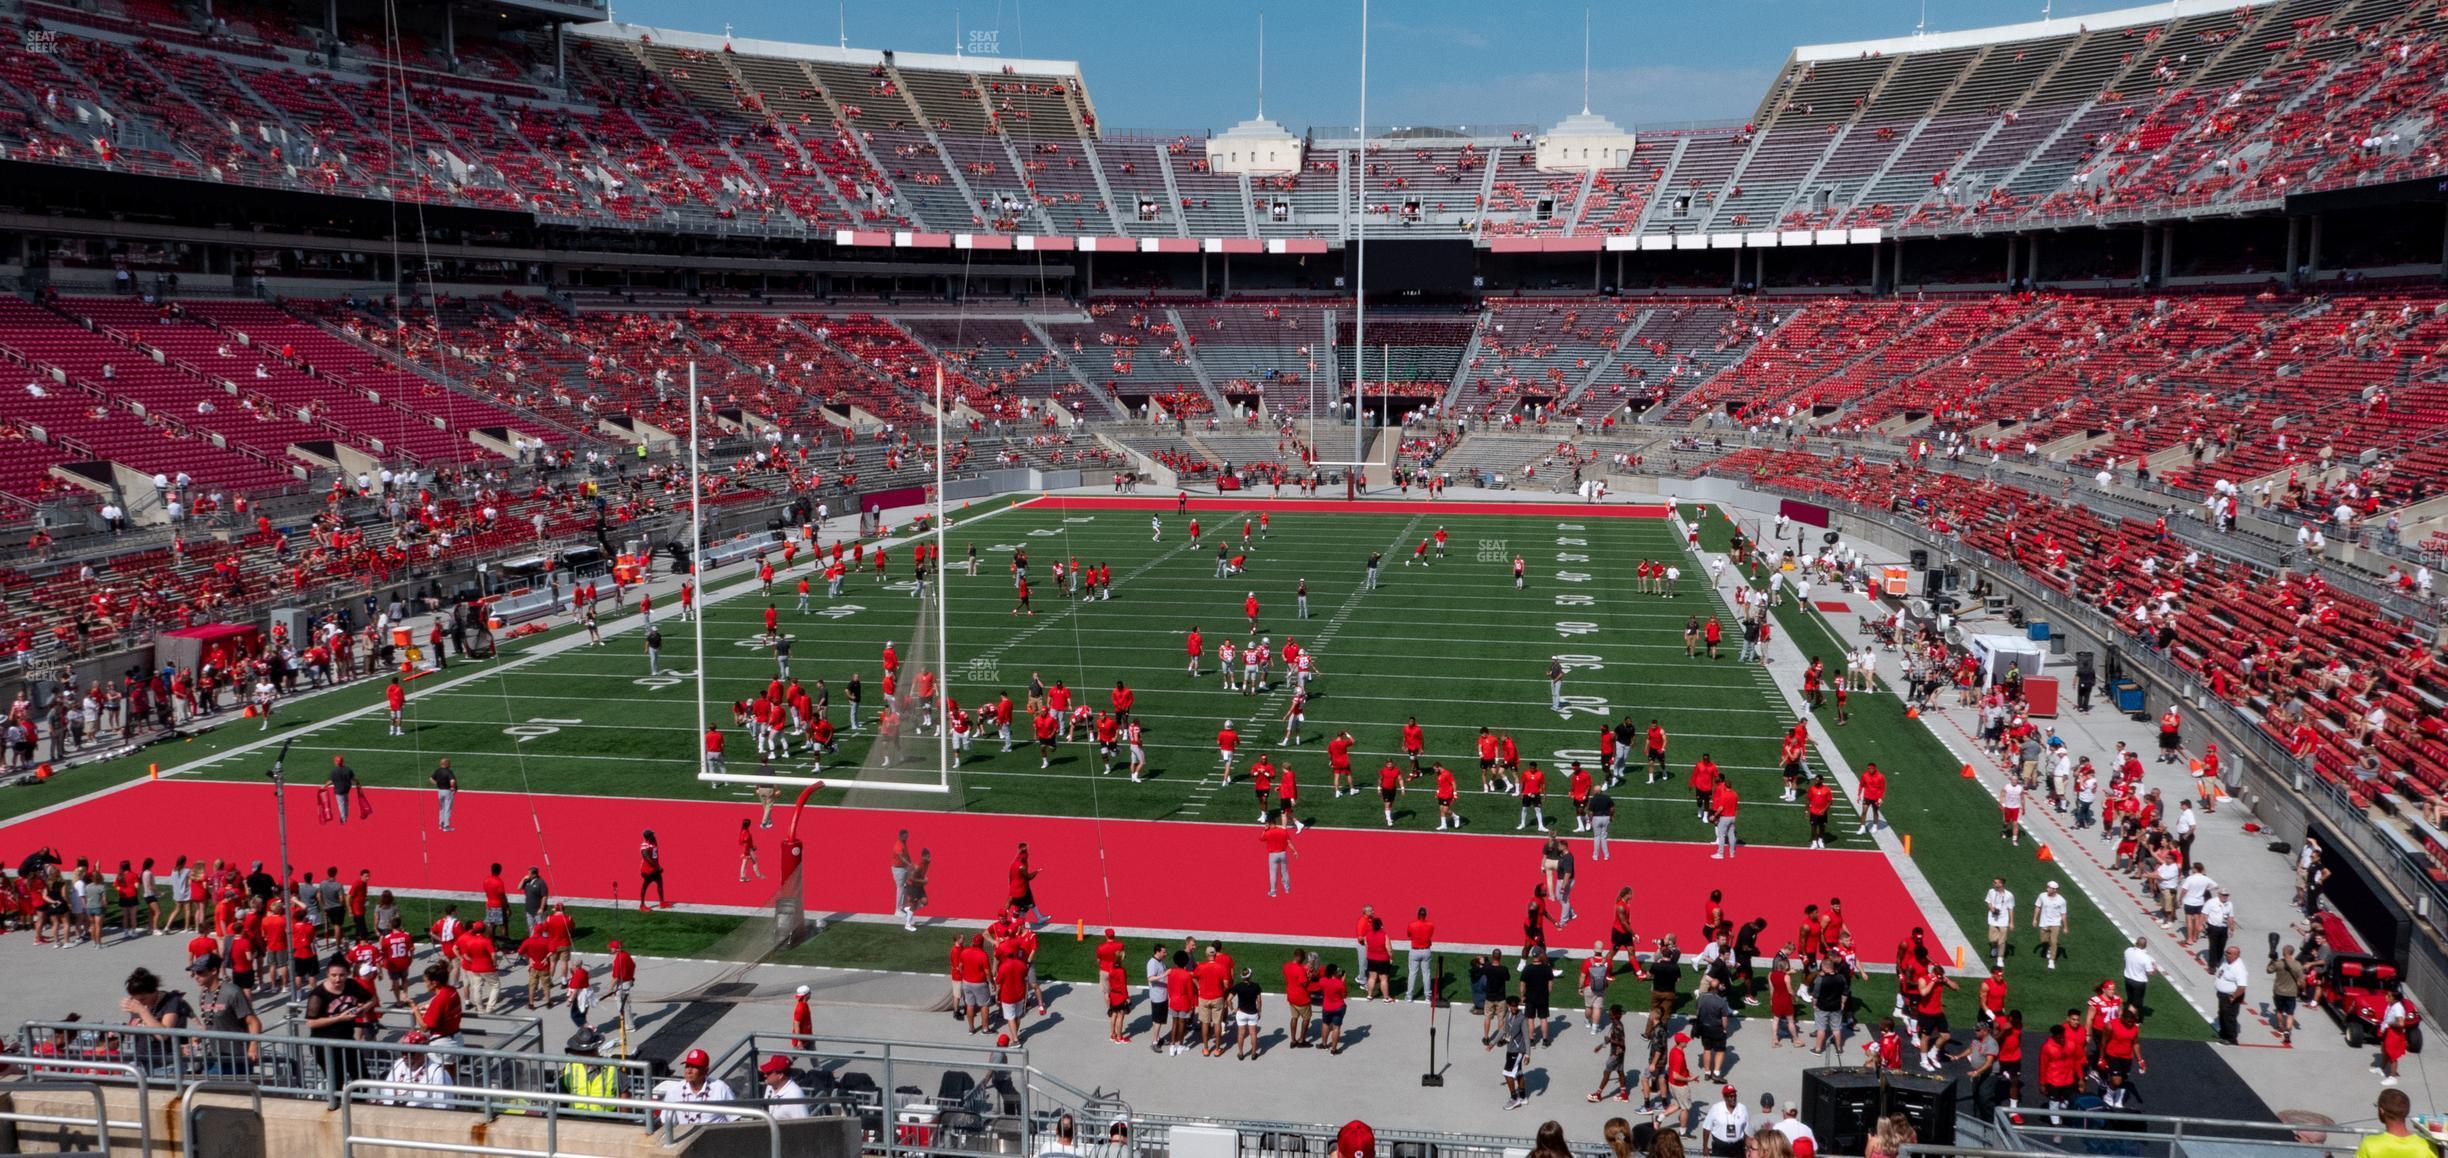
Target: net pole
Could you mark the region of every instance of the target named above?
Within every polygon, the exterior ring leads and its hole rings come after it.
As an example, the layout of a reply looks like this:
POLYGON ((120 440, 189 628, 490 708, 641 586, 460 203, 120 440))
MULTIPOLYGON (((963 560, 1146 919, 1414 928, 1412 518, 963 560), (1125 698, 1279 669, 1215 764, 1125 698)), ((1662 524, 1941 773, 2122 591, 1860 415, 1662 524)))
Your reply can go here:
MULTIPOLYGON (((686 582, 694 581, 699 575, 698 561, 703 542, 702 527, 702 490, 699 474, 699 408, 697 363, 692 359, 688 366, 688 446, 690 497, 690 537, 686 582)), ((704 643, 704 614, 701 607, 692 619, 696 675, 695 697, 696 711, 696 736, 694 745, 700 749, 699 772, 705 772, 704 740, 707 730, 706 698, 707 658, 704 643)), ((698 591, 695 598, 702 604, 704 592, 698 591)))
MULTIPOLYGON (((1354 448, 1352 459, 1356 462, 1366 457, 1363 445, 1365 385, 1365 230, 1368 213, 1365 197, 1367 172, 1369 161, 1366 123, 1368 24, 1368 0, 1362 0, 1359 45, 1359 133, 1361 140, 1361 154, 1358 178, 1358 217, 1353 240, 1355 283, 1355 363, 1353 421, 1354 448)), ((1359 490, 1355 482, 1347 485, 1347 495, 1356 498, 1359 490)))

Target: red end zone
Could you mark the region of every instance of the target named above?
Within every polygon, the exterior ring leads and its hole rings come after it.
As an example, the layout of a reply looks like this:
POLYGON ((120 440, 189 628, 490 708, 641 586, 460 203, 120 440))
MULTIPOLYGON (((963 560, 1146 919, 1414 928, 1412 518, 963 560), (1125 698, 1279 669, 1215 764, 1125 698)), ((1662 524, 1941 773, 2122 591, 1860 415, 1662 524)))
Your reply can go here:
MULTIPOLYGON (((1001 908, 1016 844, 1028 842, 1041 906, 1061 923, 1188 931, 1237 938, 1350 938, 1364 903, 1398 929, 1425 905, 1446 944, 1520 946, 1524 912, 1539 876, 1541 841, 1512 834, 1313 827, 1296 839, 1292 894, 1268 898, 1258 825, 819 807, 804 814, 805 896, 811 911, 883 914, 894 908, 887 856, 898 828, 934 854, 927 917, 987 921, 1001 908)), ((374 819, 319 823, 309 787, 288 793, 290 856, 299 869, 372 869, 374 887, 476 893, 491 862, 540 866, 559 897, 636 903, 638 833, 656 830, 673 903, 756 907, 771 903, 769 882, 737 882, 740 820, 759 815, 751 803, 461 791, 451 833, 436 828, 432 791, 373 788, 374 819)), ((1573 924, 1549 934, 1552 948, 1580 948, 1606 939, 1616 891, 1632 887, 1635 928, 1644 947, 1672 931, 1692 949, 1710 889, 1722 889, 1734 918, 1766 917, 1765 950, 1788 939, 1805 906, 1840 898, 1863 959, 1882 964, 1923 914, 1880 852, 1755 846, 1719 862, 1705 843, 1615 840, 1611 859, 1598 861, 1587 838, 1570 837, 1579 867, 1573 924)), ((10 848, 43 846, 109 866, 120 859, 277 861, 279 845, 269 784, 181 779, 141 782, 69 808, 0 826, 10 848)), ((765 872, 776 873, 782 829, 754 830, 765 872)), ((1503 801, 1489 805, 1491 822, 1508 814, 1503 801)))
MULTIPOLYGON (((1666 518, 1673 509, 1665 504, 1597 504, 1570 502, 1375 500, 1241 498, 1231 495, 1192 495, 1187 503, 1192 514, 1210 511, 1245 511, 1377 515, 1437 513, 1449 517, 1482 516, 1666 518)), ((1062 510, 1145 510, 1162 513, 1177 510, 1180 500, 1172 497, 1135 496, 1049 495, 1025 501, 1020 506, 1062 510)))

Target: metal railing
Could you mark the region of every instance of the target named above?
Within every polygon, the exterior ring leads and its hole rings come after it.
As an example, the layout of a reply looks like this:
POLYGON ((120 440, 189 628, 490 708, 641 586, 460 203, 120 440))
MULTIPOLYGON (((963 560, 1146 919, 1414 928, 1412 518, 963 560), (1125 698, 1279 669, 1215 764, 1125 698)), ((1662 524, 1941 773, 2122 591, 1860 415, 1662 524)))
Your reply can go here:
MULTIPOLYGON (((408 1085, 370 1079, 350 1082, 338 1093, 344 1158, 354 1155, 359 1144, 384 1150, 410 1150, 449 1154, 502 1156, 506 1158, 569 1158, 572 1152, 561 1150, 559 1136, 562 1117, 579 1115, 581 1106, 593 1106, 616 1112, 622 1119, 651 1121, 656 1112, 673 1110, 673 1104, 641 1098, 608 1098, 594 1095, 536 1094, 523 1097, 518 1112, 543 1119, 545 1131, 544 1149, 360 1135, 356 1130, 355 1111, 360 1104, 373 1103, 455 1108, 485 1105, 488 1119, 498 1115, 499 1091, 477 1086, 451 1085, 408 1085)), ((764 1123, 770 1156, 782 1155, 782 1131, 775 1111, 750 1104, 726 1103, 690 1103, 692 1112, 719 1113, 728 1119, 764 1123)), ((667 1145, 706 1126, 682 1127, 666 1116, 659 1128, 667 1145)))
POLYGON ((89 1118, 31 1113, 13 1107, 0 1112, 0 1121, 65 1127, 90 1126, 95 1130, 97 1153, 107 1158, 111 1151, 111 1131, 133 1131, 138 1137, 138 1153, 150 1157, 153 1139, 148 1110, 151 1084, 147 1074, 134 1065, 26 1055, 0 1055, 0 1067, 11 1067, 31 1072, 56 1074, 67 1080, 11 1084, 11 1090, 57 1089, 91 1093, 95 1102, 95 1117, 89 1118), (137 1090, 137 1112, 132 1120, 112 1119, 102 1087, 106 1080, 123 1079, 137 1090))
POLYGON ((2185 1158, 2189 1144, 2212 1143, 2221 1154, 2265 1153, 2295 1158, 2353 1148, 2359 1136, 2370 1131, 2371 1121, 2343 1124, 2317 1120, 2243 1121, 2137 1113, 2100 1107, 2093 1099, 2083 1099, 2077 1107, 2055 1113, 2002 1105, 1993 1112, 1989 1124, 2006 1146, 1998 1151, 1912 1144, 1900 1151, 1905 1158, 1921 1155, 2027 1155, 2034 1152, 2112 1153, 2130 1158, 2185 1158))
POLYGON ((245 1094, 250 1100, 251 1112, 260 1118, 262 1110, 262 1091, 259 1087, 247 1082, 212 1080, 201 1080, 189 1083, 182 1089, 179 1099, 181 1158, 198 1158, 198 1121, 201 1104, 197 1094, 208 1092, 245 1094))
MULTIPOLYGON (((1114 1158, 1152 1158, 1170 1153, 1174 1129, 1232 1130, 1238 1137, 1235 1151, 1297 1158, 1301 1154, 1321 1158, 1334 1153, 1340 1125, 1203 1118, 1175 1115, 1145 1115, 1130 1121, 1128 1146, 1115 1148, 1114 1158)), ((1437 1158, 1504 1158, 1531 1150, 1530 1139, 1503 1136, 1404 1130, 1379 1127, 1374 1130, 1380 1154, 1433 1155, 1437 1158)), ((1611 1158, 1612 1151, 1602 1143, 1587 1141, 1568 1143, 1570 1152, 1583 1158, 1611 1158)), ((1094 1141, 1088 1120, 1080 1121, 1082 1143, 1094 1141)), ((1105 1158, 1108 1149, 1083 1145, 1082 1151, 1105 1158)))
POLYGON ((738 1090, 759 1088, 758 1065, 768 1057, 789 1059, 814 1111, 856 1118, 872 1149, 903 1155, 949 1155, 1036 1152, 1062 1114, 1072 1115, 1086 1141, 1115 1121, 1135 1122, 1131 1107, 1116 1095, 1082 1090, 1031 1067, 1026 1050, 758 1031, 717 1056, 709 1071, 738 1090))
POLYGON ((136 1026, 97 1028, 93 1023, 29 1021, 23 1024, 21 1040, 62 1042, 54 1062, 61 1068, 135 1074, 142 1083, 204 1081, 250 1085, 269 1096, 338 1103, 348 1082, 391 1073, 394 1064, 413 1051, 426 1054, 450 1070, 457 1080, 481 1083, 488 1090, 488 1113, 561 1088, 561 1077, 572 1063, 614 1070, 622 1093, 643 1093, 651 1087, 650 1069, 646 1060, 585 1057, 541 1052, 540 1035, 516 1028, 510 1040, 533 1048, 501 1049, 430 1045, 409 1048, 398 1041, 370 1041, 136 1026))

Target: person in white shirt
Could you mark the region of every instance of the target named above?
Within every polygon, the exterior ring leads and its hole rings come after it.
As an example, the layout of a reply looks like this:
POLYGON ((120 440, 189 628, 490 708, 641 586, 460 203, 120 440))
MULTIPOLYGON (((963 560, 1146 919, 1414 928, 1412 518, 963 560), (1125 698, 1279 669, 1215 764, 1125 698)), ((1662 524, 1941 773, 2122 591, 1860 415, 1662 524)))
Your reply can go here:
POLYGON ((1783 1117, 1771 1127, 1785 1136, 1797 1152, 1816 1152, 1816 1137, 1811 1128, 1798 1117, 1798 1107, 1789 1105, 1783 1110, 1783 1117))
POLYGON ((2055 969, 2061 954, 2059 943, 2065 924, 2068 908, 2067 898, 2059 892, 2059 882, 2052 880, 2047 882, 2043 893, 2034 899, 2033 924, 2038 933, 2040 946, 2046 955, 2048 969, 2055 969))
POLYGON ((1986 920, 1988 940, 1995 965, 2002 968, 2010 934, 2013 929, 2016 903, 2017 899, 2002 877, 1995 877, 1984 898, 1987 907, 1986 920))
POLYGON ((2236 1044, 2240 1033, 2239 1014, 2246 1000, 2248 971, 2241 961, 2241 949, 2230 946, 2221 957, 2214 971, 2214 988, 2218 998, 2217 1030, 2221 1039, 2229 1044, 2236 1044))
POLYGON ((440 1105, 447 1101, 446 1095, 430 1088, 454 1084, 450 1071, 430 1054, 415 1047, 427 1044, 431 1040, 423 1030, 414 1030, 405 1035, 401 1044, 407 1048, 394 1062, 386 1078, 394 1085, 383 1091, 382 1103, 388 1105, 440 1105))
POLYGON ((1721 1100, 1709 1106, 1702 1119, 1702 1129, 1706 1139, 1707 1153, 1718 1158, 1737 1158, 1744 1153, 1745 1143, 1751 1133, 1749 1109, 1740 1103, 1737 1087, 1725 1084, 1721 1091, 1721 1100))
MULTIPOLYGON (((691 1049, 682 1059, 680 1077, 662 1081, 653 1090, 654 1101, 678 1105, 734 1101, 733 1092, 724 1081, 708 1077, 710 1057, 703 1049, 691 1049)), ((660 1120, 674 1126, 689 1126, 729 1120, 730 1115, 695 1109, 676 1109, 658 1112, 660 1120)))
POLYGON ((786 1057, 776 1055, 765 1058, 758 1068, 763 1081, 763 1097, 774 1104, 768 1107, 775 1119, 796 1119, 810 1117, 810 1109, 805 1103, 806 1093, 790 1076, 791 1064, 786 1057))
POLYGON ((2235 906, 2227 889, 2222 887, 2204 903, 2202 917, 2204 936, 2208 943, 2205 959, 2214 966, 2223 958, 2231 936, 2237 927, 2235 906))
POLYGON ((2190 865, 2179 886, 2180 902, 2185 921, 2182 945, 2189 948, 2200 938, 2203 921, 2203 908, 2219 885, 2208 875, 2201 864, 2197 862, 2190 865))
POLYGON ((2147 937, 2137 936, 2132 945, 2124 951, 2122 973, 2126 1005, 2138 1010, 2145 1010, 2148 985, 2151 977, 2160 970, 2146 948, 2147 937))

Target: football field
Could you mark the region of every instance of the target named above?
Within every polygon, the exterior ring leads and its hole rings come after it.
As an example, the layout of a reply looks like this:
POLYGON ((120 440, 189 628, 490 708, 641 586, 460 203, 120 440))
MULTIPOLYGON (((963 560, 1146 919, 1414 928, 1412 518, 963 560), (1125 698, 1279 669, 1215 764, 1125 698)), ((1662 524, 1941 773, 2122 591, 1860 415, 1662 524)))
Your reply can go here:
MULTIPOLYGON (((1776 800, 1778 740, 1790 722, 1761 667, 1736 663, 1732 614, 1691 574, 1673 599, 1632 590, 1637 563, 1687 560, 1670 523, 1613 509, 1496 515, 1413 503, 1392 514, 1347 514, 1330 505, 1271 506, 1207 499, 1188 514, 1043 502, 958 525, 946 536, 950 694, 974 710, 1003 693, 1022 703, 1030 678, 1069 685, 1080 702, 1104 710, 1118 681, 1134 691, 1148 759, 1146 782, 1107 772, 1084 726, 1044 767, 1021 714, 1010 753, 984 727, 958 769, 944 776, 935 738, 908 727, 893 765, 872 751, 884 648, 897 648, 903 692, 932 657, 930 608, 910 592, 906 548, 895 549, 884 581, 867 568, 831 600, 816 576, 807 612, 796 610, 805 561, 776 577, 771 600, 751 589, 704 612, 706 717, 725 729, 731 771, 821 776, 830 783, 943 789, 864 793, 857 803, 1062 816, 1255 822, 1246 769, 1261 753, 1298 771, 1304 821, 1329 826, 1383 826, 1374 770, 1401 753, 1401 727, 1415 716, 1426 734, 1426 758, 1453 768, 1474 830, 1511 829, 1521 818, 1510 798, 1479 795, 1475 742, 1480 727, 1514 737, 1522 759, 1551 769, 1546 815, 1570 823, 1564 783, 1571 760, 1596 768, 1599 729, 1628 715, 1641 730, 1657 719, 1670 735, 1671 780, 1647 786, 1639 768, 1617 789, 1619 838, 1706 840, 1686 783, 1692 760, 1713 756, 1747 798, 1742 837, 1752 844, 1807 844, 1802 808, 1776 800), (758 695, 780 672, 763 630, 769 601, 791 639, 790 673, 808 687, 825 680, 841 742, 821 768, 803 746, 762 768, 731 704, 758 695), (1277 652, 1294 639, 1315 658, 1305 724, 1284 744, 1292 693, 1281 663, 1264 691, 1227 690, 1216 668, 1219 644, 1252 642, 1243 602, 1253 593, 1262 605, 1256 633, 1277 652), (1056 560, 1111 568, 1112 597, 1094 602, 1056 593, 1050 574, 1056 560), (1340 729, 1351 733, 1362 792, 1336 800, 1327 790, 1325 743, 1340 729), (1729 638, 1716 661, 1685 656, 1685 625, 1715 614, 1729 638), (1221 777, 1215 734, 1228 720, 1240 735, 1241 778, 1228 788, 1221 777), (1014 551, 1028 551, 1034 615, 1015 614, 1014 551), (1185 639, 1196 628, 1207 643, 1200 678, 1187 674, 1185 639), (1549 659, 1566 668, 1564 711, 1549 710, 1549 659), (847 686, 854 674, 864 686, 863 728, 850 731, 847 686), (1217 578, 1217 542, 1247 559, 1245 573, 1217 578), (1386 556, 1377 590, 1364 587, 1370 552, 1386 556), (1510 566, 1518 554, 1529 572, 1517 591, 1510 566), (1309 616, 1300 618, 1295 590, 1306 580, 1309 616), (1422 539, 1433 543, 1423 564, 1407 562, 1422 539), (964 564, 971 545, 981 559, 973 578, 964 564)), ((700 799, 747 798, 748 788, 695 781, 694 628, 661 608, 662 672, 650 675, 637 632, 412 697, 407 737, 391 738, 378 714, 300 737, 295 752, 342 754, 372 786, 420 787, 438 757, 450 757, 465 789, 700 799)), ((1434 797, 1423 779, 1397 802, 1396 826, 1435 828, 1434 797)), ((1841 797, 1836 828, 1849 840, 1856 819, 1841 797)), ((235 761, 214 774, 250 778, 255 769, 235 761)), ((710 576, 717 591, 751 567, 710 576)), ((833 789, 815 801, 839 804, 851 793, 833 789)), ((635 613, 603 602, 604 620, 635 613)))

